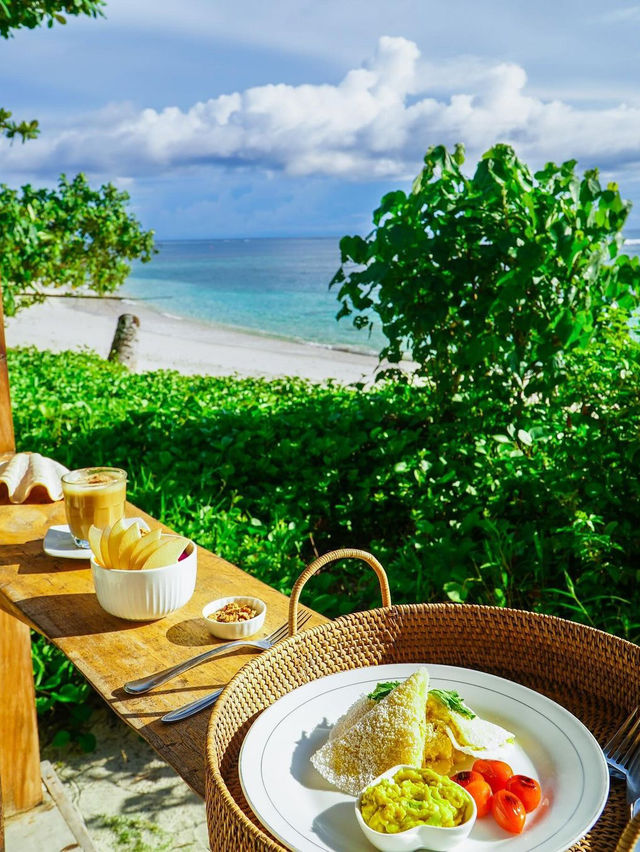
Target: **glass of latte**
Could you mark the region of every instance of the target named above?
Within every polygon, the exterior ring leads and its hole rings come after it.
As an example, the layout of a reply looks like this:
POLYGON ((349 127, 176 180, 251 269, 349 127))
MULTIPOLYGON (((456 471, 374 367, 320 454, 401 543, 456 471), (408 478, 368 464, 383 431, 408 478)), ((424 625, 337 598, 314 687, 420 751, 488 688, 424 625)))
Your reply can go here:
POLYGON ((110 467, 92 467, 72 471, 62 476, 62 483, 67 521, 76 546, 89 549, 88 532, 92 524, 102 529, 113 525, 115 521, 124 516, 126 497, 126 470, 110 467))

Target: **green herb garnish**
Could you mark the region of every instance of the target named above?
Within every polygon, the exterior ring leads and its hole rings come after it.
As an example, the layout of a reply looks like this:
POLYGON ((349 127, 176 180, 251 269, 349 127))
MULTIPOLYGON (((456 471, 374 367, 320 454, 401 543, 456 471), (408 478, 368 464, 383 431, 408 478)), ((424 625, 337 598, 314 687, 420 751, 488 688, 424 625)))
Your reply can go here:
POLYGON ((476 716, 465 704, 461 696, 455 691, 448 691, 437 689, 431 689, 428 694, 435 697, 451 710, 465 717, 472 719, 476 716))
POLYGON ((368 694, 368 698, 372 699, 377 702, 381 700, 400 684, 400 681, 395 681, 391 682, 379 682, 372 693, 368 694))

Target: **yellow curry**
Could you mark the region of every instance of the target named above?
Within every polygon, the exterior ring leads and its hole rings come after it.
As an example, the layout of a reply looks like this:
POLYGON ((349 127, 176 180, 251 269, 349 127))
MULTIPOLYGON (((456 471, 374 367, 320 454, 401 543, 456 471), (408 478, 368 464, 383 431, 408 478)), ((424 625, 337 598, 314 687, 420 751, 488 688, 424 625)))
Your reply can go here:
POLYGON ((455 827, 466 821, 471 811, 469 799, 462 787, 449 779, 427 768, 402 768, 390 779, 386 777, 364 791, 361 801, 361 811, 364 821, 371 829, 385 833, 394 834, 422 825, 445 827, 455 827))

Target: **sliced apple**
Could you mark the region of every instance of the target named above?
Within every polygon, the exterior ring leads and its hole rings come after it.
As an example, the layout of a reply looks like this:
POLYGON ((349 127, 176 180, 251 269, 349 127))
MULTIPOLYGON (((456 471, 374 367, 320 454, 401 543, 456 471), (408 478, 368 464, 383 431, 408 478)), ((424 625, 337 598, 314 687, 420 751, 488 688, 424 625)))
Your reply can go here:
POLYGON ((131 554, 136 544, 141 538, 141 532, 137 520, 125 530, 120 539, 118 551, 118 563, 121 570, 128 569, 130 560, 131 554))
POLYGON ((119 518, 112 526, 109 534, 108 543, 108 548, 110 561, 112 569, 119 569, 119 547, 121 539, 126 531, 123 518, 119 518))
POLYGON ((109 554, 108 544, 111 527, 108 526, 102 530, 100 542, 101 561, 103 566, 108 569, 112 567, 109 554))
POLYGON ((141 567, 142 563, 150 554, 157 545, 161 538, 162 532, 160 528, 156 528, 145 535, 135 544, 133 549, 129 558, 129 569, 136 570, 141 567))
POLYGON ((103 531, 99 528, 91 524, 88 534, 88 539, 95 561, 103 567, 103 559, 101 549, 101 540, 103 531))
POLYGON ((189 543, 188 539, 180 537, 168 537, 160 541, 158 546, 147 558, 142 565, 142 570, 157 568, 163 567, 177 562, 180 556, 189 543))

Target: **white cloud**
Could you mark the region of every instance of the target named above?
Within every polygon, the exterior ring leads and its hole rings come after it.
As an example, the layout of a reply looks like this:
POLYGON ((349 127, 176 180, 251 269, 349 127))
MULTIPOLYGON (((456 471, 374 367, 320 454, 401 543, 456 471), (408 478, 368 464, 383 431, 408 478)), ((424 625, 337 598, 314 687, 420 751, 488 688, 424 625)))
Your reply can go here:
POLYGON ((463 58, 436 65, 422 57, 415 43, 404 38, 384 36, 379 41, 377 52, 364 66, 349 71, 337 85, 265 85, 217 97, 183 110, 170 106, 162 110, 134 110, 130 104, 114 104, 78 123, 49 133, 26 145, 5 146, 3 161, 5 172, 36 173, 46 177, 65 170, 133 178, 153 174, 171 174, 181 169, 217 164, 230 169, 258 169, 296 176, 327 175, 345 179, 406 178, 416 173, 428 145, 465 143, 470 161, 498 141, 513 143, 522 157, 536 165, 548 159, 578 158, 583 166, 597 164, 610 169, 640 166, 640 108, 624 104, 600 109, 575 107, 558 100, 547 101, 526 94, 526 73, 520 65, 463 58))

